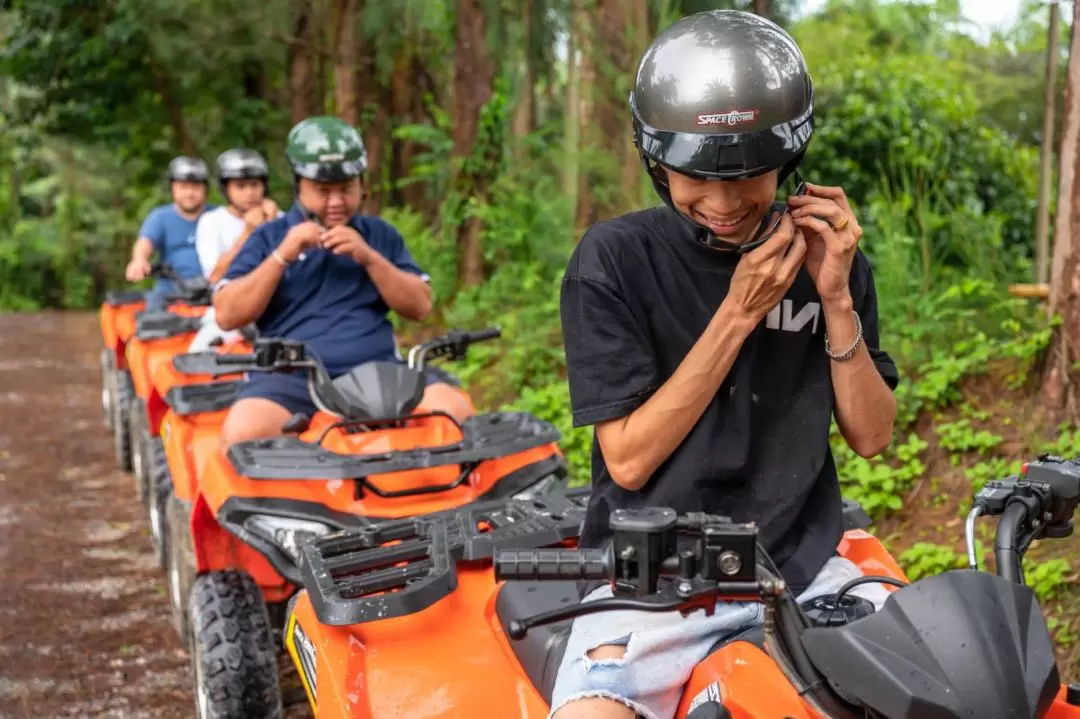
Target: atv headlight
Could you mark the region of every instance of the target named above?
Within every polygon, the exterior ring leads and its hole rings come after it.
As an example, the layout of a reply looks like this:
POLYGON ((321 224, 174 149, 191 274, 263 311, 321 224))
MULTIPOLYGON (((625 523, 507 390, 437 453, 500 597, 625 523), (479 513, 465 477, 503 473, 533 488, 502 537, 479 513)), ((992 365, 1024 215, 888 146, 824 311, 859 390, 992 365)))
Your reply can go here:
POLYGON ((518 500, 531 500, 548 493, 557 488, 560 483, 560 478, 557 474, 553 473, 547 475, 528 487, 512 495, 511 499, 518 500))
POLYGON ((320 522, 269 515, 256 514, 248 517, 244 522, 245 529, 271 542, 287 554, 297 566, 300 562, 300 547, 306 542, 331 532, 332 528, 320 522))

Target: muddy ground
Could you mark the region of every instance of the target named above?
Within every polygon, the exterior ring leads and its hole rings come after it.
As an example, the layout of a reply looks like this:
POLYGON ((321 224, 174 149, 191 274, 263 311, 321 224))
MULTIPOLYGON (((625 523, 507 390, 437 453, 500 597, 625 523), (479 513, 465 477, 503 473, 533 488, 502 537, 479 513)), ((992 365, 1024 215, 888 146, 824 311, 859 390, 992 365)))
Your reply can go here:
MULTIPOLYGON (((155 563, 149 531, 130 476, 119 471, 103 424, 98 387, 98 353, 102 342, 94 314, 0 315, 0 718, 104 717, 128 719, 194 717, 188 657, 170 623, 164 575, 155 563)), ((300 697, 290 691, 288 717, 310 716, 300 697)))

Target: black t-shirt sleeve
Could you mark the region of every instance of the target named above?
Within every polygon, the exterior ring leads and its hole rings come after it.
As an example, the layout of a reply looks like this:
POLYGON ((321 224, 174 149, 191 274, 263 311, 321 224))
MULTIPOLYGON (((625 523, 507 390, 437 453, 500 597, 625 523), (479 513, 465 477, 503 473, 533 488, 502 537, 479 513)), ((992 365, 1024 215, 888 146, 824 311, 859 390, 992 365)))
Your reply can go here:
POLYGON ((566 352, 573 423, 575 427, 590 425, 628 415, 645 402, 658 385, 658 366, 646 329, 634 314, 619 290, 610 282, 569 273, 564 276, 561 294, 561 318, 566 352))
POLYGON ((880 347, 880 335, 876 287, 870 262, 860 250, 856 257, 856 274, 861 277, 859 291, 856 292, 855 309, 862 323, 863 337, 871 357, 880 374, 891 389, 895 389, 899 381, 899 373, 896 364, 887 352, 880 347))

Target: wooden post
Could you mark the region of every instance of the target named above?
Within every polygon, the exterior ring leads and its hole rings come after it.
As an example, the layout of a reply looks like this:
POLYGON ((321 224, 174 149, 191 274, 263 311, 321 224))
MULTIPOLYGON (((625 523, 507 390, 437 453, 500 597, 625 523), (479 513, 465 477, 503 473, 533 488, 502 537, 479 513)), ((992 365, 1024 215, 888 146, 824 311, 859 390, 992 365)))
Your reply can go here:
POLYGON ((1036 273, 1035 282, 1041 284, 1049 282, 1049 240, 1048 233, 1050 196, 1052 189, 1052 164, 1055 134, 1056 81, 1058 58, 1058 43, 1060 8, 1058 0, 1051 0, 1049 10, 1050 14, 1049 21, 1047 58, 1045 78, 1043 127, 1041 149, 1040 182, 1036 223, 1036 273))

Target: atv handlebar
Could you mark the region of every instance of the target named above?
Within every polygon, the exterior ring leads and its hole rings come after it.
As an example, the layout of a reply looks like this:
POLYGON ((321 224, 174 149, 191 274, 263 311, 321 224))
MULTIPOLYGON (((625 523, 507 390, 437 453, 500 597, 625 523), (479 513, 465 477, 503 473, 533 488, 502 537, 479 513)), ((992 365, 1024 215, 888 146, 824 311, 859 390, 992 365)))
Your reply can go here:
POLYGON ((428 359, 437 359, 447 357, 452 360, 460 360, 465 357, 469 346, 474 343, 495 339, 501 336, 501 329, 497 327, 493 327, 476 331, 465 331, 453 329, 445 335, 413 347, 410 351, 408 357, 408 365, 418 371, 423 369, 428 359))
POLYGON ((1017 477, 987 482, 973 498, 973 506, 964 525, 970 569, 978 570, 975 536, 975 523, 980 516, 999 516, 994 545, 997 573, 1004 578, 1023 584, 1022 558, 1033 540, 1041 538, 1065 538, 1073 534, 1073 516, 1080 502, 1080 461, 1043 454, 1037 461, 1025 464, 1017 477))
POLYGON ((757 541, 758 531, 754 524, 734 524, 729 518, 698 513, 679 515, 671 508, 652 507, 637 509, 619 509, 612 513, 609 521, 615 537, 607 549, 569 549, 501 550, 494 557, 495 579, 562 580, 608 580, 613 584, 615 598, 576 604, 511 622, 509 636, 521 639, 530 628, 586 614, 616 609, 686 612, 701 608, 710 613, 718 598, 754 600, 784 592, 786 587, 757 541), (694 549, 681 547, 680 537, 693 537, 694 549), (674 579, 661 583, 661 577, 674 579))
POLYGON ((184 278, 178 275, 168 262, 159 262, 151 263, 149 277, 166 279, 172 281, 176 289, 170 293, 171 299, 195 305, 211 305, 212 289, 204 277, 184 278))
MULTIPOLYGON (((752 524, 735 524, 726 518, 698 513, 680 515, 670 508, 617 509, 611 515, 612 543, 605 549, 560 549, 500 550, 494 557, 495 580, 563 581, 572 580, 606 580, 612 583, 614 598, 568 606, 511 623, 510 637, 521 639, 530 628, 600 611, 627 609, 655 611, 710 609, 717 600, 775 599, 789 592, 774 565, 757 541, 757 527, 752 524), (693 550, 679 539, 694 537, 693 550), (661 582, 663 576, 674 580, 661 582)), ((1024 465, 1021 476, 987 483, 974 498, 966 529, 973 570, 978 568, 974 552, 974 522, 980 515, 1000 516, 995 539, 997 573, 1008 580, 1024 584, 1021 560, 1034 538, 1064 538, 1073 534, 1073 515, 1080 503, 1080 462, 1042 454, 1037 461, 1024 465)))

